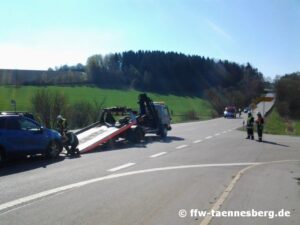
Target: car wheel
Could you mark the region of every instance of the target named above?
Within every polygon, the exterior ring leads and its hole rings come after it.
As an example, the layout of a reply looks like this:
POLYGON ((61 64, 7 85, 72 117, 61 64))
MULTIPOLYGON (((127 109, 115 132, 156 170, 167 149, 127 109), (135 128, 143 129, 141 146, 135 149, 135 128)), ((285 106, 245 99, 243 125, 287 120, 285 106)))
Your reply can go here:
POLYGON ((46 157, 49 158, 54 159, 52 158, 57 158, 59 155, 62 149, 60 145, 57 141, 51 141, 49 145, 46 153, 46 157))

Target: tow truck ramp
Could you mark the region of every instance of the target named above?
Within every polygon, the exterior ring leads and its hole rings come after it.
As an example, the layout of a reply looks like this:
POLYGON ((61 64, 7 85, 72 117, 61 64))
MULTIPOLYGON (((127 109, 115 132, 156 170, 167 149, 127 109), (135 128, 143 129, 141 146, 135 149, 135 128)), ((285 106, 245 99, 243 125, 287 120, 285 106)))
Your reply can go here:
POLYGON ((85 153, 89 152, 93 150, 97 147, 106 143, 116 138, 121 134, 131 128, 136 123, 132 122, 118 128, 114 126, 100 125, 96 126, 84 131, 77 134, 77 139, 78 137, 79 143, 78 148, 81 153, 85 153))

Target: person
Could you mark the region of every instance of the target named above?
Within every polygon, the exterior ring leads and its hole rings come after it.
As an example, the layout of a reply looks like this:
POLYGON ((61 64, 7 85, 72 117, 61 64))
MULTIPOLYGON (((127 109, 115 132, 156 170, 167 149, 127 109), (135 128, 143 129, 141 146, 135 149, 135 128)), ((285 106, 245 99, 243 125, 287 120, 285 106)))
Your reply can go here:
POLYGON ((68 124, 66 119, 61 115, 57 116, 57 130, 58 130, 62 137, 63 144, 64 146, 67 151, 67 155, 79 155, 80 153, 77 147, 79 143, 77 136, 72 132, 69 132, 68 129, 68 124))
POLYGON ((253 128, 254 126, 254 119, 251 112, 248 112, 248 116, 246 125, 247 131, 247 138, 245 139, 249 139, 254 140, 253 128))
POLYGON ((257 126, 258 139, 259 142, 262 142, 262 137, 264 124, 264 120, 260 112, 258 112, 257 115, 257 120, 255 121, 257 126))
POLYGON ((241 109, 241 108, 238 109, 239 117, 241 117, 242 110, 241 109))
POLYGON ((57 121, 56 122, 57 128, 60 134, 64 137, 66 133, 68 124, 67 125, 67 121, 62 115, 58 115, 57 117, 57 121))

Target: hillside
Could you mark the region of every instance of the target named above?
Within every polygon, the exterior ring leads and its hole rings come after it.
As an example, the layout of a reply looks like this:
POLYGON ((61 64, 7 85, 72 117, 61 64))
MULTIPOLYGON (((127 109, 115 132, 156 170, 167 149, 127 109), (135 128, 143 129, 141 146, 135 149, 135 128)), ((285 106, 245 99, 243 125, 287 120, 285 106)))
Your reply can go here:
POLYGON ((278 112, 278 108, 274 108, 271 113, 266 119, 265 129, 264 132, 269 134, 284 135, 291 135, 300 136, 300 120, 290 119, 282 117, 278 112))
POLYGON ((294 72, 296 73, 287 74, 277 79, 274 85, 275 86, 276 98, 275 108, 266 120, 265 132, 270 134, 291 135, 295 135, 300 136, 300 76, 300 72, 294 72))
POLYGON ((173 52, 151 51, 129 51, 125 52, 105 55, 95 55, 88 58, 86 66, 86 70, 89 80, 98 86, 103 88, 132 89, 142 91, 189 96, 201 96, 209 99, 219 113, 221 113, 226 105, 234 105, 241 107, 249 104, 252 99, 258 96, 262 93, 264 86, 264 82, 263 75, 255 68, 248 63, 246 65, 242 65, 232 62, 213 59, 195 55, 186 55, 173 52))
MULTIPOLYGON (((0 111, 12 110, 12 106, 10 104, 12 99, 16 100, 17 106, 17 110, 22 111, 31 111, 31 99, 35 92, 39 90, 46 89, 53 92, 58 92, 64 94, 71 104, 82 102, 88 102, 92 103, 98 102, 99 104, 103 102, 105 107, 116 106, 126 106, 134 109, 137 108, 137 97, 140 92, 132 90, 123 90, 102 89, 94 87, 81 86, 73 87, 67 86, 63 87, 57 86, 42 87, 32 86, 25 86, 17 88, 13 86, 0 86, 0 97, 5 95, 5 99, 2 97, 0 104, 0 111)), ((151 93, 148 95, 155 101, 163 101, 168 105, 171 112, 172 112, 173 122, 187 121, 192 117, 187 115, 195 113, 199 119, 207 119, 217 114, 209 102, 197 97, 187 97, 171 95, 166 95, 151 93)))
POLYGON ((65 65, 54 69, 49 68, 48 71, 44 71, 0 70, 0 84, 12 84, 17 86, 28 85, 93 85, 102 88, 124 90, 136 90, 142 92, 146 92, 159 93, 163 95, 169 95, 199 97, 209 100, 217 112, 221 115, 226 105, 235 105, 238 107, 243 107, 250 104, 251 100, 260 95, 264 88, 264 79, 262 74, 254 67, 248 63, 244 64, 239 64, 225 60, 219 60, 196 55, 187 55, 174 52, 152 51, 132 51, 103 55, 93 55, 88 58, 86 65, 78 64, 74 66, 65 65))

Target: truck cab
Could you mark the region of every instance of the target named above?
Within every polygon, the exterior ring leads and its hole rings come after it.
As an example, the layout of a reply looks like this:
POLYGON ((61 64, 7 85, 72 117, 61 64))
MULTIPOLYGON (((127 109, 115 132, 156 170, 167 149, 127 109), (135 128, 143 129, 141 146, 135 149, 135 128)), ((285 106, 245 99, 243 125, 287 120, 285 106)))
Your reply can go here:
POLYGON ((153 133, 158 135, 162 138, 166 138, 168 130, 172 130, 170 125, 171 119, 169 111, 167 106, 162 102, 154 102, 145 94, 140 94, 139 97, 139 104, 140 112, 137 121, 139 126, 143 129, 144 133, 153 133))
POLYGON ((167 129, 167 130, 171 130, 171 126, 170 126, 172 118, 171 120, 171 118, 169 110, 166 104, 162 102, 153 102, 154 106, 158 114, 158 116, 161 122, 167 129))

